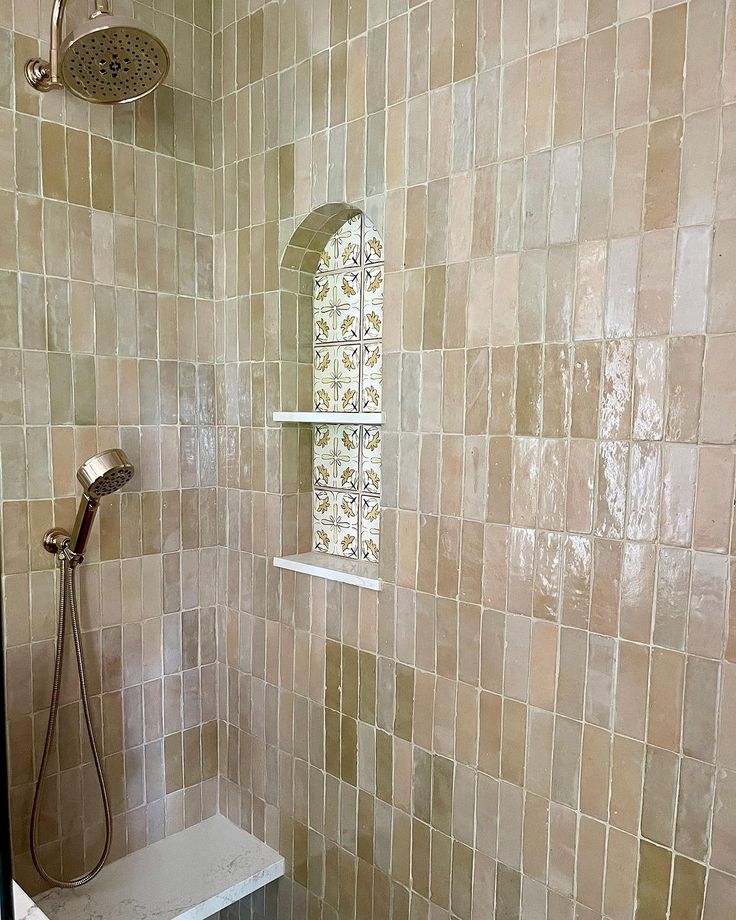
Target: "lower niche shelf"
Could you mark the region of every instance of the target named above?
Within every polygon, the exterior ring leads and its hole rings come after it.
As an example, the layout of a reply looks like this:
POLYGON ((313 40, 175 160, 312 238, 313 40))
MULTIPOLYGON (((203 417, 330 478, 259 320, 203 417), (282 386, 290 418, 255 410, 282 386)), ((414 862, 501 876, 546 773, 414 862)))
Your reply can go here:
POLYGON ((285 861, 278 853, 222 816, 218 815, 108 864, 94 880, 79 889, 55 889, 38 896, 35 903, 49 920, 91 920, 98 918, 123 920, 204 920, 281 877, 285 870, 285 861))
POLYGON ((274 423, 309 423, 313 424, 380 425, 384 423, 384 413, 366 412, 362 413, 344 412, 293 411, 274 411, 273 416, 274 423))
POLYGON ((379 591, 381 586, 377 564, 368 562, 359 561, 313 551, 290 556, 274 558, 274 565, 279 568, 356 586, 375 591, 379 591))

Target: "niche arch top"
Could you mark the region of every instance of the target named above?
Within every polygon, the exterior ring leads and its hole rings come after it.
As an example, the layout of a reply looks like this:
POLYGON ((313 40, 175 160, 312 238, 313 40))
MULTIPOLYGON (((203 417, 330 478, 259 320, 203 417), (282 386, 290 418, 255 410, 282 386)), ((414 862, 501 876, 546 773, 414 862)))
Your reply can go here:
POLYGON ((352 218, 363 213, 358 207, 345 203, 328 203, 312 211, 296 229, 286 245, 281 261, 282 270, 299 272, 311 276, 316 273, 322 256, 332 235, 352 218))
POLYGON ((374 589, 380 587, 378 572, 382 481, 381 464, 383 410, 383 327, 384 255, 382 235, 367 215, 351 205, 331 203, 315 211, 299 226, 285 247, 281 265, 282 294, 296 294, 299 302, 300 354, 309 360, 310 394, 307 402, 306 386, 301 386, 300 411, 274 412, 273 422, 299 422, 309 424, 312 445, 311 480, 311 535, 309 552, 274 559, 277 566, 374 589))

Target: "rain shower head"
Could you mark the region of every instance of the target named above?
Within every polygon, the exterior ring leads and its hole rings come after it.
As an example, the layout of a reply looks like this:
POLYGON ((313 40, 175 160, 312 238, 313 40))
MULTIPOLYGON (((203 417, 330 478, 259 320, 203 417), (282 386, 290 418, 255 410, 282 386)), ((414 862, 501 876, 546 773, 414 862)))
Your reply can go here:
POLYGON ((77 556, 83 556, 101 499, 119 490, 129 482, 135 473, 135 468, 122 449, 109 449, 85 461, 77 472, 77 477, 83 488, 85 493, 79 508, 73 529, 69 541, 69 549, 77 556))
POLYGON ((26 64, 26 76, 30 84, 41 91, 65 87, 80 98, 92 103, 113 104, 137 101, 155 90, 166 77, 170 63, 168 51, 163 43, 134 19, 110 15, 108 0, 96 0, 96 9, 87 22, 76 28, 62 41, 62 23, 67 0, 54 0, 51 25, 50 61, 32 60, 26 64))

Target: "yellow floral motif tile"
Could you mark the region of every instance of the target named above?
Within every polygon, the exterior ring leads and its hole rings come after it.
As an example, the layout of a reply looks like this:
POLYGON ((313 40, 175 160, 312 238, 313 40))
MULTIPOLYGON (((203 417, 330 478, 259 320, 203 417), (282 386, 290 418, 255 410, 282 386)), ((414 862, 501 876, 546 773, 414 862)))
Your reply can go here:
POLYGON ((315 349, 314 356, 314 368, 315 382, 314 403, 315 411, 338 412, 359 412, 360 363, 361 357, 360 347, 356 345, 346 346, 326 345, 315 349))
POLYGON ((364 288, 362 318, 363 316, 363 339, 379 339, 382 335, 383 303, 384 297, 384 270, 383 265, 365 269, 363 282, 364 288))
POLYGON ((382 410, 382 345, 379 341, 362 345, 362 371, 361 375, 362 383, 362 397, 361 401, 362 411, 369 412, 382 410))
POLYGON ((381 490, 381 429, 377 426, 361 426, 362 438, 360 487, 363 492, 374 494, 380 494, 381 490))
POLYGON ((361 300, 362 280, 361 273, 354 271, 315 276, 314 307, 314 337, 316 342, 331 342, 356 341, 360 339, 361 331, 361 300))
POLYGON ((358 490, 360 478, 359 472, 360 466, 361 426, 317 425, 314 430, 314 458, 313 481, 315 488, 358 490))
POLYGON ((361 501, 361 559, 375 563, 379 562, 380 532, 380 500, 376 497, 363 495, 361 501))
POLYGON ((322 272, 339 270, 359 266, 361 262, 361 246, 362 242, 361 225, 361 216, 359 213, 346 222, 330 239, 320 259, 317 271, 322 272))
POLYGON ((384 263, 383 243, 378 232, 370 220, 364 216, 363 245, 363 255, 365 264, 369 264, 384 263))
POLYGON ((359 558, 359 530, 360 498, 357 492, 344 492, 332 490, 319 490, 314 492, 313 509, 313 546, 318 551, 351 558, 359 558))

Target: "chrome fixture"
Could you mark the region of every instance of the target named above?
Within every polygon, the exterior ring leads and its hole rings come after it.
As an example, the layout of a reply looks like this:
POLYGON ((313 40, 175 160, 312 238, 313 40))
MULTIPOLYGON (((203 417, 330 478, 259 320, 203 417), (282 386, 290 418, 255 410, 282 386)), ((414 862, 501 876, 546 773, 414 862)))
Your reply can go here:
POLYGON ((77 477, 84 490, 84 497, 79 507, 71 534, 57 528, 47 531, 44 537, 44 545, 49 553, 58 554, 65 545, 77 562, 81 562, 98 509, 101 498, 119 490, 130 481, 135 472, 135 468, 121 449, 109 449, 85 461, 77 472, 77 477))
POLYGON ((50 60, 32 59, 25 64, 25 75, 30 85, 42 92, 65 87, 80 98, 92 103, 115 104, 135 101, 154 91, 166 77, 171 62, 164 43, 133 18, 113 16, 110 12, 109 0, 95 0, 95 9, 88 21, 75 29, 63 40, 62 27, 67 0, 54 0, 51 15, 50 60))
POLYGON ((60 528, 51 529, 44 535, 43 544, 47 551, 57 556, 60 568, 57 635, 54 672, 47 730, 35 790, 31 814, 30 839, 31 856, 38 872, 49 884, 64 888, 76 888, 88 882, 98 874, 106 862, 112 843, 112 814, 100 756, 94 735, 89 704, 89 697, 81 641, 76 586, 76 569, 82 561, 101 498, 120 489, 129 482, 136 471, 123 450, 111 448, 84 462, 76 474, 84 493, 71 534, 60 528), (63 667, 67 611, 69 616, 77 666, 82 708, 101 795, 105 819, 105 841, 102 854, 94 867, 82 876, 68 880, 58 879, 49 874, 41 864, 38 852, 38 830, 42 789, 52 748, 59 707, 63 667))

